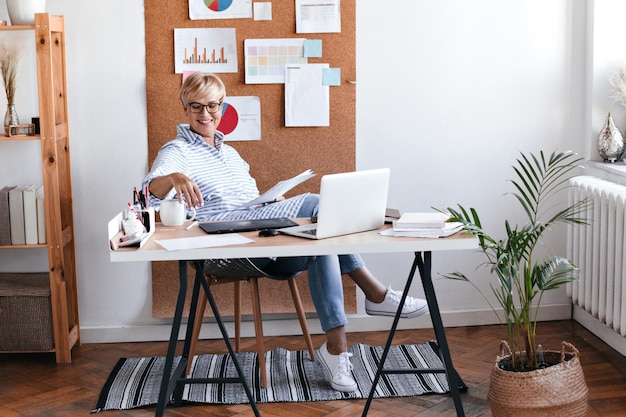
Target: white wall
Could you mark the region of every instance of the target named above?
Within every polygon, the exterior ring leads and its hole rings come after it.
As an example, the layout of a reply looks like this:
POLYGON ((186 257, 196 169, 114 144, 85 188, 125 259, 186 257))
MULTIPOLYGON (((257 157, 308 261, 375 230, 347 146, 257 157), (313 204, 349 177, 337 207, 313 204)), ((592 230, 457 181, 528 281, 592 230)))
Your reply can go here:
MULTIPOLYGON (((357 168, 384 166, 393 168, 389 205, 408 212, 461 204, 479 209, 488 227, 502 227, 503 219, 519 215, 510 211, 512 199, 501 195, 510 190, 505 180, 513 175, 510 167, 520 151, 569 149, 588 154, 587 138, 583 138, 585 87, 580 82, 585 65, 584 56, 573 44, 586 39, 584 2, 561 0, 546 1, 486 0, 395 0, 381 8, 377 2, 357 1, 357 168)), ((48 0, 48 12, 66 16, 69 97, 75 220, 82 337, 84 341, 149 340, 168 338, 167 322, 151 318, 150 268, 147 264, 115 264, 108 262, 106 223, 129 199, 128 191, 141 180, 148 166, 145 91, 145 63, 143 2, 138 0, 48 0)), ((470 325, 495 321, 482 299, 468 287, 449 281, 435 280, 439 300, 446 325, 470 325)), ((367 256, 368 265, 385 282, 401 289, 411 262, 408 256, 367 256)), ((471 253, 434 254, 434 274, 458 270, 471 273, 480 258, 471 253)), ((545 296, 546 318, 569 318, 569 303, 562 291, 545 296)), ((390 320, 358 315, 352 316, 348 331, 388 328, 390 320)), ((267 334, 297 331, 297 324, 265 325, 267 334)), ((428 317, 402 322, 403 327, 430 327, 428 317)), ((554 251, 565 253, 564 233, 557 230, 554 251)), ((9 259, 0 258, 3 268, 10 268, 9 259)), ((411 293, 422 294, 417 282, 411 293)), ((318 330, 317 320, 311 320, 312 330, 318 330)), ((214 329, 204 326, 205 337, 214 329)))
MULTIPOLYGON (((357 168, 384 165, 393 166, 390 205, 406 210, 426 210, 433 206, 441 208, 460 204, 478 209, 487 227, 503 230, 503 217, 511 218, 522 213, 509 211, 515 203, 512 196, 502 196, 512 189, 505 180, 514 176, 511 166, 521 151, 552 150, 556 148, 580 150, 571 134, 570 101, 580 100, 584 90, 571 88, 573 60, 571 50, 573 5, 567 1, 494 1, 473 2, 455 1, 426 1, 402 2, 403 9, 384 8, 389 14, 359 2, 357 33, 358 92, 357 97, 357 168), (395 60, 395 65, 388 65, 380 57, 381 51, 395 60)), ((465 312, 484 308, 486 303, 469 288, 456 282, 442 280, 435 283, 443 311, 461 313, 448 323, 462 323, 465 312)), ((459 269, 471 274, 480 259, 468 253, 435 254, 433 268, 442 273, 459 269)), ((543 300, 545 305, 567 303, 562 293, 553 293, 543 300)), ((392 276, 398 279, 404 273, 406 261, 394 265, 392 276)), ((381 261, 379 271, 383 277, 389 275, 389 268, 381 261)))
MULTIPOLYGON (((588 60, 590 64, 588 74, 588 96, 586 101, 589 117, 588 124, 585 128, 585 138, 591 161, 588 165, 587 174, 626 185, 626 165, 622 162, 614 164, 600 162, 601 158, 597 152, 597 141, 599 133, 603 127, 608 113, 611 113, 616 124, 623 133, 626 131, 626 108, 614 99, 614 91, 609 81, 613 73, 622 67, 626 66, 626 51, 623 46, 626 35, 626 30, 620 17, 626 13, 626 3, 619 0, 596 0, 593 5, 593 12, 590 16, 589 22, 591 26, 590 31, 593 35, 589 40, 591 47, 588 52, 588 60)), ((626 339, 584 310, 575 305, 573 313, 575 319, 616 350, 626 357, 626 339)))
MULTIPOLYGON (((611 113, 617 126, 622 132, 626 132, 626 108, 614 99, 614 91, 609 81, 612 75, 620 68, 626 66, 626 51, 623 46, 623 41, 626 36, 626 29, 621 21, 620 16, 626 13, 626 3, 618 0, 595 0, 592 20, 593 24, 593 48, 590 52, 589 60, 592 64, 589 75, 590 93, 588 104, 591 115, 591 122, 588 145, 592 161, 602 161, 597 152, 597 141, 598 135, 604 125, 608 113, 611 113)), ((613 164, 604 164, 600 163, 590 165, 590 174, 626 184, 626 167, 623 163, 613 164)))

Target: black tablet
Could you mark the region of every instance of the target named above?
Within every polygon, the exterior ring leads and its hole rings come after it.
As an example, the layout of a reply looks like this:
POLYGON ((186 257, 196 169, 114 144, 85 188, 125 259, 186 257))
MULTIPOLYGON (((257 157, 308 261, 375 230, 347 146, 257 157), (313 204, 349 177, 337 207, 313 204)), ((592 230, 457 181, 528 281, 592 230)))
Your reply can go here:
POLYGON ((278 229, 288 227, 297 226, 297 223, 287 218, 277 218, 275 219, 265 219, 245 220, 223 221, 203 222, 198 225, 207 233, 212 234, 217 234, 241 232, 253 231, 265 229, 278 229))

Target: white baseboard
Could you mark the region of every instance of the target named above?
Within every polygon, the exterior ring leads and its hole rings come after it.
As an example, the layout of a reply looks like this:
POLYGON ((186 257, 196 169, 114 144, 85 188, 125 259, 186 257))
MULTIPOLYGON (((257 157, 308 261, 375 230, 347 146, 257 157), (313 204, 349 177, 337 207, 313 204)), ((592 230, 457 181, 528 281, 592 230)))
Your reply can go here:
MULTIPOLYGON (((106 343, 163 341, 169 340, 172 323, 164 323, 118 327, 81 327, 81 342, 86 343, 106 343)), ((456 311, 442 312, 442 320, 445 327, 459 327, 498 324, 497 318, 492 310, 472 310, 470 311, 456 311)), ((393 321, 392 317, 377 317, 361 314, 349 315, 349 322, 346 328, 346 332, 384 331, 389 329, 393 321)), ((300 335, 301 331, 298 320, 294 318, 264 319, 263 326, 265 336, 279 336, 300 335)), ((571 318, 571 308, 570 304, 545 306, 541 309, 540 320, 563 320, 571 318)), ((432 327, 430 315, 425 315, 414 319, 400 320, 398 329, 416 329, 432 327)), ((221 337, 217 324, 207 320, 201 328, 200 339, 217 339, 221 337)), ((309 330, 311 334, 321 334, 322 330, 317 317, 308 318, 309 330)), ((242 326, 242 337, 249 337, 254 335, 254 329, 252 321, 243 321, 242 326)), ((226 322, 225 326, 229 335, 234 335, 233 322, 226 322)), ((186 325, 182 324, 179 339, 184 338, 186 325)))
POLYGON ((573 311, 573 319, 586 328, 595 335, 618 352, 624 356, 626 356, 626 338, 622 336, 614 330, 610 328, 586 311, 578 306, 574 306, 573 311))

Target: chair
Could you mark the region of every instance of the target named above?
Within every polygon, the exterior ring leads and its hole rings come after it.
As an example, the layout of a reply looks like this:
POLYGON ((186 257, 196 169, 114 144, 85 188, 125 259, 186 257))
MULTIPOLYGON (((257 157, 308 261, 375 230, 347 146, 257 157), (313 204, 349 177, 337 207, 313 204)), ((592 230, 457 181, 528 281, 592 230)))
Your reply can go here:
MULTIPOLYGON (((242 281, 248 281, 251 286, 252 305, 256 343, 256 349, 258 355, 262 387, 267 387, 267 378, 265 366, 265 352, 258 282, 259 278, 265 277, 280 280, 287 280, 299 321, 311 360, 315 360, 314 350, 299 292, 294 279, 297 274, 286 276, 279 276, 271 275, 261 270, 247 258, 241 259, 213 259, 192 263, 195 269, 201 268, 209 285, 216 285, 230 283, 234 283, 235 352, 240 352, 241 314, 241 287, 242 281)), ((193 358, 194 356, 207 302, 205 291, 200 291, 189 352, 189 358, 193 358)), ((187 366, 187 375, 190 370, 191 360, 187 366)))

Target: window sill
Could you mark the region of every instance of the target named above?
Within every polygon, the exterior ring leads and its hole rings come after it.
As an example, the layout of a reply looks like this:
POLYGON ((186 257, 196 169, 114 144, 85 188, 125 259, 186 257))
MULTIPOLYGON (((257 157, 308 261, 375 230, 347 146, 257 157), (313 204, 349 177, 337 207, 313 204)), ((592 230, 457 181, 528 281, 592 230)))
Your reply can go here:
POLYGON ((582 175, 590 175, 602 178, 609 181, 613 181, 626 186, 626 163, 622 162, 611 163, 607 163, 596 161, 588 161, 586 165, 587 172, 582 175))

